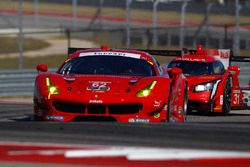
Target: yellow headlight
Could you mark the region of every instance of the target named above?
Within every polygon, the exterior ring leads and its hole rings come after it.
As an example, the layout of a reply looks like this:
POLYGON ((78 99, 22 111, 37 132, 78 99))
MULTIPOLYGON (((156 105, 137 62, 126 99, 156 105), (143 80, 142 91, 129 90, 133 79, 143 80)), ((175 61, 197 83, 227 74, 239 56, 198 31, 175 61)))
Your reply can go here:
POLYGON ((60 89, 59 91, 58 87, 54 86, 49 77, 46 77, 46 86, 49 93, 48 98, 49 100, 50 98, 50 96, 54 94, 59 94, 60 93, 60 89))
POLYGON ((142 89, 138 92, 137 92, 136 96, 137 94, 137 97, 147 97, 151 92, 155 86, 157 82, 158 81, 153 81, 151 84, 146 87, 142 89))
POLYGON ((52 94, 59 94, 59 89, 58 88, 54 86, 51 86, 47 89, 49 89, 49 93, 52 94))
POLYGON ((143 89, 142 94, 144 97, 149 95, 151 91, 152 90, 144 90, 143 89))

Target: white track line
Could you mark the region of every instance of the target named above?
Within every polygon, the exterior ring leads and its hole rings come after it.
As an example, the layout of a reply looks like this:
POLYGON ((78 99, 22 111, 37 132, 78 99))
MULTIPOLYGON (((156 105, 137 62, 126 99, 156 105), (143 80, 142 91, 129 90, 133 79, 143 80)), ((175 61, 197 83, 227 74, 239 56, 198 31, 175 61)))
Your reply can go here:
POLYGON ((136 147, 112 147, 108 149, 96 150, 76 150, 66 151, 65 153, 65 157, 72 158, 81 158, 102 157, 111 157, 124 156, 129 160, 180 160, 201 159, 210 158, 214 159, 225 158, 250 158, 250 152, 225 151, 215 151, 205 150, 183 149, 164 149, 156 148, 136 147))
POLYGON ((129 160, 142 160, 146 161, 148 160, 152 161, 163 160, 183 160, 206 159, 215 159, 238 158, 246 158, 250 159, 250 152, 234 151, 207 150, 189 149, 181 149, 163 148, 141 147, 136 147, 114 146, 92 145, 54 144, 50 143, 40 143, 18 142, 0 142, 0 146, 6 145, 21 146, 27 146, 27 150, 12 150, 7 153, 11 156, 14 155, 26 155, 30 154, 43 155, 54 155, 63 154, 67 158, 85 158, 108 157, 125 157, 129 160), (36 146, 41 147, 39 150, 29 150, 29 146, 36 146), (42 147, 49 147, 48 146, 52 148, 49 150, 43 150, 42 147), (56 147, 63 147, 66 149, 53 149, 56 147))

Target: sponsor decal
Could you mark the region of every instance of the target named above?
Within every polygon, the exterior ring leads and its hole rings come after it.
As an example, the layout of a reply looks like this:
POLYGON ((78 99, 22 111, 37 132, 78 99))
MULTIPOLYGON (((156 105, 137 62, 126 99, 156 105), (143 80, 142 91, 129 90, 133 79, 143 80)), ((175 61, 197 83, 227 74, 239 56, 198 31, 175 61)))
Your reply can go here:
POLYGON ((64 119, 64 117, 62 116, 47 116, 47 119, 50 120, 63 121, 64 119))
POLYGON ((219 49, 219 52, 220 58, 229 59, 230 55, 230 50, 226 49, 219 49))
POLYGON ((92 103, 97 104, 102 104, 103 102, 103 100, 89 100, 89 103, 91 103, 94 104, 92 103))
POLYGON ((223 95, 220 95, 220 105, 223 105, 223 95))
POLYGON ((161 105, 161 101, 154 100, 154 105, 152 106, 156 107, 160 107, 161 105))
POLYGON ((108 87, 108 83, 109 84, 112 82, 97 81, 90 81, 89 80, 90 86, 87 87, 87 90, 98 91, 109 91, 110 89, 110 87, 108 87))
POLYGON ((164 110, 166 111, 168 107, 166 103, 163 109, 164 110))
POLYGON ((183 110, 182 106, 179 106, 178 109, 178 114, 180 114, 184 111, 183 110))
POLYGON ((92 52, 80 53, 79 57, 88 56, 102 55, 111 56, 118 56, 129 57, 133 58, 140 59, 140 56, 142 55, 138 54, 131 53, 117 52, 112 52, 108 51, 106 52, 92 52))
POLYGON ((240 90, 233 90, 233 93, 240 93, 240 90))
POLYGON ((213 55, 222 62, 226 69, 227 67, 228 69, 229 64, 230 50, 228 49, 218 49, 218 55, 213 55))
POLYGON ((150 122, 149 119, 133 118, 131 118, 127 121, 133 123, 146 123, 150 122))
POLYGON ((240 93, 233 93, 233 104, 240 104, 240 93))
POLYGON ((200 62, 204 61, 204 59, 200 59, 192 58, 176 58, 176 60, 180 60, 189 61, 195 61, 200 62))

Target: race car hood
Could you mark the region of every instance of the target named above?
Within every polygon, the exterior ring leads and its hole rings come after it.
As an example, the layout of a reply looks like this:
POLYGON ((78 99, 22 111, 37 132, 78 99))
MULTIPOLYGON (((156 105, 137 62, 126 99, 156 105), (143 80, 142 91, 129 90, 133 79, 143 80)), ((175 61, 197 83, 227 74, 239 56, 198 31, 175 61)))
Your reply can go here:
POLYGON ((210 82, 220 79, 220 76, 216 75, 205 75, 203 76, 188 76, 186 77, 188 82, 188 85, 191 86, 203 83, 210 82))
POLYGON ((144 88, 153 82, 153 77, 144 77, 130 76, 126 76, 92 75, 52 75, 50 77, 53 84, 57 86, 63 96, 77 95, 77 96, 85 98, 94 99, 98 98, 105 99, 116 97, 123 97, 134 96, 140 90, 144 88))
MULTIPOLYGON (((112 96, 117 95, 121 96, 120 95, 126 92, 126 89, 131 89, 137 84, 140 79, 141 78, 135 77, 122 77, 102 76, 94 76, 96 77, 90 76, 86 76, 82 77, 78 76, 79 77, 75 77, 75 81, 72 83, 68 83, 76 90, 73 90, 79 92, 86 94, 90 94, 97 93, 101 94, 110 95, 112 94, 112 96)), ((64 77, 64 80, 67 81, 67 77, 68 76, 64 77)))

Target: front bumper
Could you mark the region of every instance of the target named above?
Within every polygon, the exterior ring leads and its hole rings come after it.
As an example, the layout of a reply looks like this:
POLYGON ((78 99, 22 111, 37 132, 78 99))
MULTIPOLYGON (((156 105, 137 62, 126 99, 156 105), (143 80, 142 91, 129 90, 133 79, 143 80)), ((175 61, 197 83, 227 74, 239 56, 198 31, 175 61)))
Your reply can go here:
POLYGON ((211 92, 209 91, 205 91, 207 92, 191 92, 189 93, 188 106, 188 110, 196 110, 202 112, 222 112, 223 98, 223 96, 220 96, 219 98, 215 96, 215 97, 212 98, 214 99, 210 99, 211 92))
POLYGON ((49 121, 67 122, 70 121, 105 121, 128 122, 162 122, 166 121, 167 114, 167 107, 166 103, 162 103, 156 105, 154 101, 145 101, 135 102, 129 101, 131 102, 125 102, 121 104, 110 103, 102 104, 93 104, 58 100, 54 99, 44 101, 43 106, 47 106, 47 111, 42 110, 35 113, 41 113, 38 115, 42 115, 43 119, 49 121))

